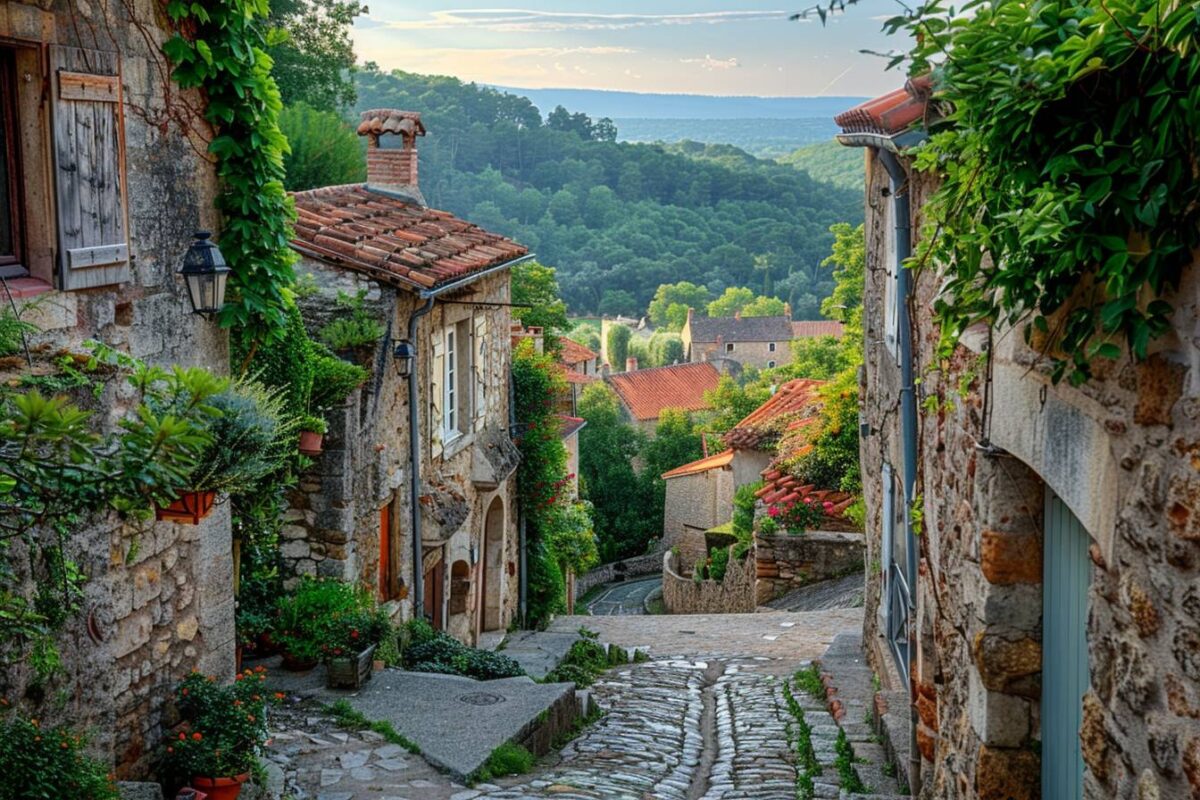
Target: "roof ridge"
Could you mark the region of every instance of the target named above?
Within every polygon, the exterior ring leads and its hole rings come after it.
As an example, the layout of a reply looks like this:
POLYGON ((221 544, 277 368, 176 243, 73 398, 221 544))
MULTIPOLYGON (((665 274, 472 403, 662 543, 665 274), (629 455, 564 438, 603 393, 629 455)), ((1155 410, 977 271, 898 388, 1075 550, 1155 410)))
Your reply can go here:
POLYGON ((655 367, 640 368, 636 370, 612 373, 607 377, 614 378, 625 376, 629 376, 641 373, 647 373, 682 367, 695 367, 706 366, 718 372, 717 368, 707 361, 702 361, 698 362, 683 362, 655 367))

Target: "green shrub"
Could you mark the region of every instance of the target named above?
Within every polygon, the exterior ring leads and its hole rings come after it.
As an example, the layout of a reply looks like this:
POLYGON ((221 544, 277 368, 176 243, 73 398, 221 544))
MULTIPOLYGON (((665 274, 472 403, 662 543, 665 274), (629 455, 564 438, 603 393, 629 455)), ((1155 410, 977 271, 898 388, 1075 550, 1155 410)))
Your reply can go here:
POLYGON ((609 656, 603 645, 590 638, 584 638, 573 643, 563 661, 543 679, 546 683, 565 682, 573 682, 580 687, 592 686, 598 676, 610 667, 609 656))
POLYGON ((30 798, 80 798, 84 800, 117 800, 118 793, 104 765, 84 754, 85 739, 64 727, 42 727, 34 720, 15 715, 0 725, 0 761, 5 773, 0 782, 0 800, 26 800, 30 798))
POLYGON ((411 671, 461 675, 481 680, 521 676, 526 674, 517 662, 503 654, 472 648, 463 644, 443 632, 433 630, 426 621, 411 621, 406 628, 408 641, 402 655, 405 667, 411 671))
POLYGON ((719 582, 723 581, 727 570, 730 556, 730 552, 729 548, 712 548, 710 551, 710 562, 709 573, 712 580, 719 582))
POLYGON ((2 307, 0 311, 0 357, 8 356, 20 353, 24 348, 24 338, 26 334, 35 333, 38 329, 33 324, 23 321, 7 307, 2 307))
POLYGON ((340 315, 320 329, 319 338, 330 347, 336 350, 355 349, 375 344, 386 332, 386 328, 368 313, 364 306, 366 291, 361 289, 355 296, 339 291, 337 297, 337 306, 350 314, 340 315))
POLYGON ((500 777, 527 774, 532 768, 535 760, 533 754, 523 746, 511 742, 507 742, 502 744, 493 751, 483 766, 474 777, 474 782, 485 782, 500 777))
POLYGON ((362 367, 337 357, 324 344, 312 342, 312 358, 311 362, 313 381, 309 407, 320 411, 324 411, 341 405, 353 391, 367 380, 369 373, 362 367))
POLYGON ((170 774, 185 780, 194 776, 211 777, 230 777, 254 770, 258 765, 258 755, 268 737, 267 718, 268 695, 265 670, 261 667, 256 671, 247 669, 231 684, 224 685, 217 683, 215 678, 193 672, 179 684, 176 691, 175 702, 184 723, 178 734, 171 733, 166 740, 165 764, 170 774))
POLYGON ((299 661, 318 660, 324 655, 323 648, 340 624, 339 619, 369 606, 370 599, 354 585, 330 579, 304 577, 293 594, 283 598, 279 604, 278 629, 275 638, 284 651, 299 661))
POLYGON ((734 535, 741 541, 749 541, 752 536, 757 498, 755 494, 763 485, 761 481, 742 485, 736 489, 733 502, 732 526, 734 535))

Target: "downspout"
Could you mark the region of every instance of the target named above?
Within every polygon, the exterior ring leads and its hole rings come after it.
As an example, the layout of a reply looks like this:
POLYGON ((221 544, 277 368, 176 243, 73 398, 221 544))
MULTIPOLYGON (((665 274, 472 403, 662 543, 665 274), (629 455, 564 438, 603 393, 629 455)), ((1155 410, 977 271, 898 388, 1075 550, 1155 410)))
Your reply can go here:
MULTIPOLYGON (((917 592, 916 548, 911 546, 915 541, 911 515, 917 476, 917 421, 911 328, 912 274, 903 264, 911 255, 910 195, 906 184, 909 177, 893 152, 881 147, 877 151, 890 179, 896 240, 897 292, 901 301, 897 312, 899 354, 901 377, 901 431, 903 450, 905 527, 908 572, 913 582, 909 600, 909 659, 916 654, 916 638, 911 631, 915 618, 915 600, 917 592)), ((922 757, 917 746, 917 729, 919 720, 916 709, 917 689, 912 685, 910 712, 910 756, 909 773, 913 796, 920 794, 922 757)))
MULTIPOLYGON (((420 448, 421 444, 418 382, 419 378, 419 364, 415 356, 408 378, 409 432, 410 444, 410 493, 413 569, 413 620, 424 619, 424 594, 422 528, 422 520, 419 501, 421 481, 420 462, 420 448)), ((410 315, 408 325, 408 341, 414 344, 414 355, 419 350, 416 346, 418 321, 432 310, 435 300, 431 295, 425 303, 410 315)))
MULTIPOLYGON (((519 540, 518 544, 519 552, 519 605, 518 612, 521 628, 526 626, 528 583, 526 543, 526 521, 525 512, 518 495, 517 508, 519 540)), ((510 367, 508 382, 509 431, 516 431, 515 388, 510 367)))

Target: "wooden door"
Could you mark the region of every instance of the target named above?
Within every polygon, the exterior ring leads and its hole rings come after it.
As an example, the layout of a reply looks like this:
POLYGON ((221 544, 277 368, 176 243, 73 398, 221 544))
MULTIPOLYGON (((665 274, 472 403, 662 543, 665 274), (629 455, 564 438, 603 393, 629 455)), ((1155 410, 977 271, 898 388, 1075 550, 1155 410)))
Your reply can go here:
POLYGON ((440 561, 430 569, 424 575, 424 613, 427 620, 435 630, 444 630, 443 608, 445 567, 444 561, 440 561))
POLYGON ((1083 796, 1083 764, 1079 734, 1082 718, 1082 698, 1088 687, 1087 627, 1087 598, 1091 567, 1088 551, 1089 537, 1081 523, 1058 497, 1047 488, 1045 504, 1043 611, 1043 671, 1041 705, 1042 798, 1058 800, 1080 800, 1083 796))

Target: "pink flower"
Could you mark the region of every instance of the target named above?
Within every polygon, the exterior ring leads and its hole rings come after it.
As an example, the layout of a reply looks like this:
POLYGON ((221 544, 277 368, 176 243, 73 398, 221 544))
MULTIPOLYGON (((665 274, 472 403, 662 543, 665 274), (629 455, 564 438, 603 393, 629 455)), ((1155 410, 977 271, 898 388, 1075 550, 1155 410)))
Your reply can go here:
POLYGON ((771 506, 768 510, 768 515, 772 517, 777 517, 781 513, 778 506, 771 506))
POLYGON ((826 501, 823 503, 823 507, 826 512, 832 511, 834 504, 830 501, 826 501))

